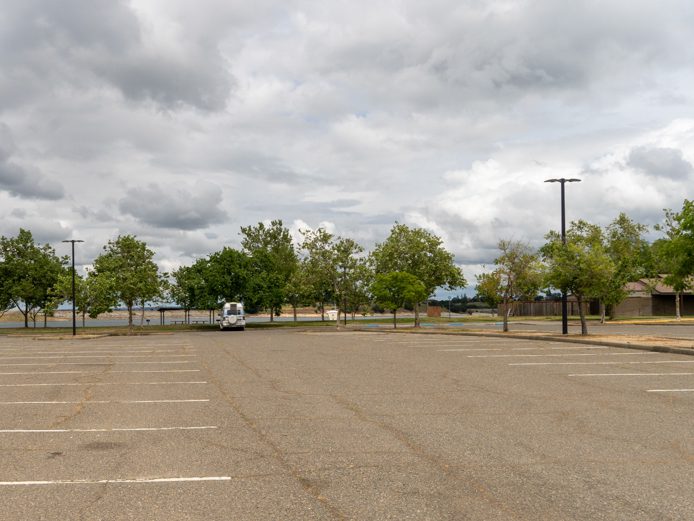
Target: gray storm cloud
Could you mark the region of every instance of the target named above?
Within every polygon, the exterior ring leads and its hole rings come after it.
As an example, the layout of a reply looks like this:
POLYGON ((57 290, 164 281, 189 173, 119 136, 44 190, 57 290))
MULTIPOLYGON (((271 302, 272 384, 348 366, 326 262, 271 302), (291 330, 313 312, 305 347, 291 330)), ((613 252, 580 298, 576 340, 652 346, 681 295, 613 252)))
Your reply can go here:
POLYGON ((64 196, 63 186, 58 182, 48 179, 38 168, 31 166, 23 166, 14 160, 13 157, 17 150, 8 126, 0 123, 0 190, 4 190, 14 196, 27 199, 41 199, 58 200, 64 196))
POLYGON ((146 37, 140 20, 128 2, 108 0, 70 0, 59 2, 30 0, 3 6, 4 24, 3 47, 0 56, 5 73, 0 81, 0 93, 6 94, 4 103, 19 103, 27 91, 35 95, 48 94, 57 84, 80 92, 103 87, 103 83, 118 90, 127 98, 137 101, 150 100, 170 110, 185 104, 205 110, 222 110, 229 95, 233 81, 216 47, 207 45, 204 38, 178 42, 176 46, 160 44, 146 37), (24 86, 18 90, 20 81, 24 86))
POLYGON ((195 191, 189 191, 163 184, 156 184, 152 183, 143 188, 132 188, 128 189, 125 197, 119 201, 119 208, 123 213, 131 215, 143 223, 158 228, 169 228, 185 230, 195 230, 208 227, 213 224, 221 221, 226 217, 226 213, 217 206, 222 202, 222 197, 219 187, 209 185, 199 188, 195 191))
POLYGON ((682 151, 677 149, 662 147, 647 147, 641 146, 636 148, 632 149, 628 157, 628 165, 638 169, 650 175, 658 177, 665 177, 675 179, 686 179, 694 170, 691 163, 684 159, 682 151))

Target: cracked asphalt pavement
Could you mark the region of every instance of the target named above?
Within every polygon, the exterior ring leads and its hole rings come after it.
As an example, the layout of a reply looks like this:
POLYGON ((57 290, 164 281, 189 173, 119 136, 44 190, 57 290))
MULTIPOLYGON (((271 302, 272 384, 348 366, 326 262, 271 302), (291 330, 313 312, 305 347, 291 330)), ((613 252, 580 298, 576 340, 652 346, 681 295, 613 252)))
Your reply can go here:
POLYGON ((0 496, 3 520, 353 520, 694 520, 694 357, 596 346, 514 339, 443 335, 393 335, 381 332, 250 330, 243 332, 211 332, 72 340, 0 337, 0 496))

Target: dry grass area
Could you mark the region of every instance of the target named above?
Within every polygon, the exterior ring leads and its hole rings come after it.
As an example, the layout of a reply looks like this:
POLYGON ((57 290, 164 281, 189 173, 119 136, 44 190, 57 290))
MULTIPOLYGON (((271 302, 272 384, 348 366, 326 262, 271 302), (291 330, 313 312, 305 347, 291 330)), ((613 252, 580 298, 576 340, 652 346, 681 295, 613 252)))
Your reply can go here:
POLYGON ((636 345, 661 346, 670 347, 694 349, 694 340, 688 339, 684 339, 656 336, 632 335, 590 335, 583 337, 576 337, 598 342, 607 342, 615 344, 636 345))

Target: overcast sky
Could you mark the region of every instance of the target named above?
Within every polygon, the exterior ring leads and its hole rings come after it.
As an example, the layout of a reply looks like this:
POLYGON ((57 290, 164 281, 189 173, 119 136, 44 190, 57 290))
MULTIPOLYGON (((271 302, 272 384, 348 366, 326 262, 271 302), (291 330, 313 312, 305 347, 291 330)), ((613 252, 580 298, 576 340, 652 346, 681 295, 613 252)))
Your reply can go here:
POLYGON ((680 208, 694 177, 694 4, 689 0, 398 0, 297 0, 0 0, 0 234, 15 236, 20 226, 31 230, 39 242, 51 242, 62 255, 70 251, 60 240, 74 238, 87 241, 78 247, 77 264, 90 263, 109 239, 134 233, 156 251, 161 268, 168 270, 238 242, 239 226, 280 217, 291 229, 326 227, 329 231, 356 239, 368 248, 385 238, 394 221, 427 228, 442 237, 473 286, 475 273, 495 258, 498 239, 521 239, 539 247, 546 231, 560 227, 559 186, 542 182, 551 177, 579 177, 583 182, 567 186, 567 218, 606 224, 623 211, 646 225, 661 221, 664 208, 680 208))

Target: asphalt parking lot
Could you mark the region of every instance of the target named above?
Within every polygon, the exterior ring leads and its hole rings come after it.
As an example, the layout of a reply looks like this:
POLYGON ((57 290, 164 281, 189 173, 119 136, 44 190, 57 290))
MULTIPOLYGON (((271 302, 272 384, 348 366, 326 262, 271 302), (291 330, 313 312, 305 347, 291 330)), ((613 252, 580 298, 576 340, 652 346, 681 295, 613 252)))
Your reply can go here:
POLYGON ((294 332, 285 330, 161 335, 71 340, 0 337, 0 496, 5 520, 110 520, 403 519, 424 520, 694 520, 694 357, 594 346, 513 339, 358 332, 294 332))

